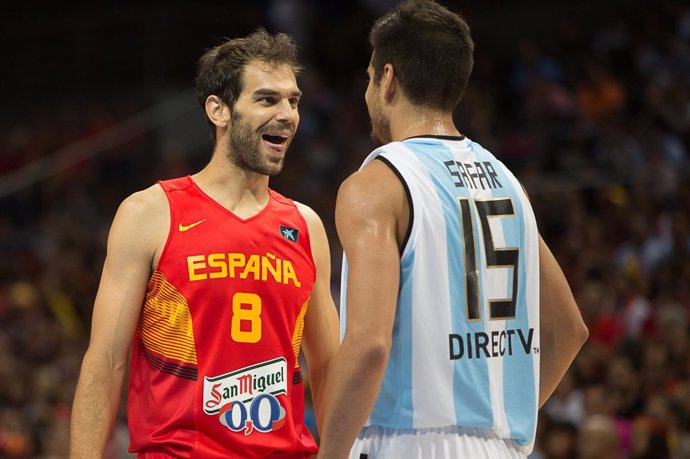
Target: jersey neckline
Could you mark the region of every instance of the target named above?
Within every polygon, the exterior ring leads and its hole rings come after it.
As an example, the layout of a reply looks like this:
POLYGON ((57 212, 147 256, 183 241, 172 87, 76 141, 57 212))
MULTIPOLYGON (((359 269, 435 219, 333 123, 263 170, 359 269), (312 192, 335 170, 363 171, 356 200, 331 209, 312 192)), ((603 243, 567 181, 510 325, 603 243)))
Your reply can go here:
POLYGON ((241 223, 248 223, 254 220, 259 218, 268 211, 274 198, 272 189, 268 188, 269 198, 267 203, 260 211, 253 215, 244 219, 240 217, 236 214, 222 205, 217 201, 206 193, 196 182, 191 175, 187 175, 188 178, 194 188, 217 207, 241 223))
POLYGON ((460 134, 459 136, 445 135, 438 135, 425 134, 421 135, 413 136, 402 140, 403 142, 409 140, 423 138, 430 138, 442 140, 453 140, 457 141, 466 139, 466 135, 460 134))

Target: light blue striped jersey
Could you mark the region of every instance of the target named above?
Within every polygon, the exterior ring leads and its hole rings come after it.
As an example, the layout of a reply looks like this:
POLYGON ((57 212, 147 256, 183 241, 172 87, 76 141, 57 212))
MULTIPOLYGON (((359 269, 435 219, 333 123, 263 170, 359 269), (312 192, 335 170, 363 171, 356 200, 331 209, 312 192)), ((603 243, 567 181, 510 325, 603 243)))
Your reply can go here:
MULTIPOLYGON (((411 203, 410 231, 401 255, 401 276, 391 352, 380 391, 367 425, 406 430, 458 426, 462 428, 491 429, 498 437, 513 439, 524 448, 531 449, 535 434, 538 402, 539 370, 539 272, 538 233, 533 212, 521 185, 507 168, 484 148, 464 137, 416 137, 400 142, 393 142, 373 151, 361 167, 378 158, 388 164, 402 181, 411 203)), ((347 260, 343 262, 340 333, 344 333, 347 310, 347 260)))

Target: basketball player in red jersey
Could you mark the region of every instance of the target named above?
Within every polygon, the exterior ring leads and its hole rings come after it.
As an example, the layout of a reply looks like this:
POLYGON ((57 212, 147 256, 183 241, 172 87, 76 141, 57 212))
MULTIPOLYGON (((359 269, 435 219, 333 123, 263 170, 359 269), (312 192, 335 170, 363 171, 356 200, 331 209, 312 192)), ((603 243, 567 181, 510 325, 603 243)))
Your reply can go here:
POLYGON ((289 36, 258 31, 245 38, 230 40, 210 50, 200 59, 197 80, 197 95, 212 128, 216 145, 210 163, 196 175, 161 182, 126 199, 117 212, 109 235, 107 255, 94 309, 91 340, 84 359, 74 402, 71 439, 71 458, 101 458, 115 419, 130 348, 132 352, 127 409, 131 450, 141 458, 301 458, 313 456, 318 449, 304 422, 303 384, 298 358, 302 342, 309 369, 318 425, 321 418, 322 383, 330 360, 338 345, 337 313, 330 293, 330 265, 328 243, 321 220, 311 209, 268 189, 269 177, 278 173, 299 122, 296 50, 289 36))

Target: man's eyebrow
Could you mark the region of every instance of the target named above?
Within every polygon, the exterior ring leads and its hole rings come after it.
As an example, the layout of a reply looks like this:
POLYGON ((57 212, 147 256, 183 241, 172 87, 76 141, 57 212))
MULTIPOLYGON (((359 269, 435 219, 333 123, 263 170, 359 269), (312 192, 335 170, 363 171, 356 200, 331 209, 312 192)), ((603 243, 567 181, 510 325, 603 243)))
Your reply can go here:
MULTIPOLYGON (((280 96, 279 92, 275 90, 267 88, 262 88, 255 91, 253 95, 264 96, 280 96)), ((302 91, 300 90, 295 90, 289 95, 292 97, 301 97, 302 95, 302 91)))

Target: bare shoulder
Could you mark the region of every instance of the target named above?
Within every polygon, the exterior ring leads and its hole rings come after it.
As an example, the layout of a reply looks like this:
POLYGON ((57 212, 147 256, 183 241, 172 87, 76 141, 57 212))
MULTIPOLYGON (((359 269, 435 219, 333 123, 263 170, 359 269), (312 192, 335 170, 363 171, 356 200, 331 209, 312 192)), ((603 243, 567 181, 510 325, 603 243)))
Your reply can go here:
POLYGON ((310 228, 314 226, 323 226, 321 219, 317 213, 313 209, 307 205, 297 201, 294 201, 299 211, 302 215, 310 228))
POLYGON ((168 202, 164 192, 160 186, 156 184, 144 190, 134 193, 123 200, 118 209, 111 228, 110 238, 112 242, 129 244, 151 253, 156 253, 166 240, 170 225, 170 215, 168 202))
POLYGON ((156 184, 144 190, 139 191, 132 194, 123 200, 118 210, 118 215, 127 219, 144 220, 155 218, 161 213, 168 213, 168 204, 164 192, 160 186, 156 184))
POLYGON ((399 215, 406 205, 406 197, 403 185, 392 169, 381 161, 374 160, 362 169, 354 173, 341 184, 338 194, 336 205, 336 220, 339 215, 359 219, 376 218, 399 215))
POLYGON ((304 218, 307 224, 312 254, 317 268, 317 282, 320 278, 325 282, 330 282, 330 256, 329 243, 323 223, 317 213, 307 205, 295 201, 299 211, 304 218))
POLYGON ((318 251, 324 251, 328 252, 329 248, 329 244, 327 238, 326 231, 322 221, 318 214, 310 207, 302 203, 295 201, 296 206, 306 221, 312 243, 312 249, 318 251))

